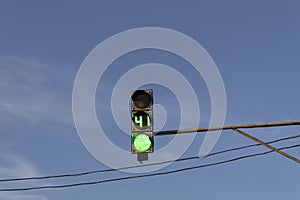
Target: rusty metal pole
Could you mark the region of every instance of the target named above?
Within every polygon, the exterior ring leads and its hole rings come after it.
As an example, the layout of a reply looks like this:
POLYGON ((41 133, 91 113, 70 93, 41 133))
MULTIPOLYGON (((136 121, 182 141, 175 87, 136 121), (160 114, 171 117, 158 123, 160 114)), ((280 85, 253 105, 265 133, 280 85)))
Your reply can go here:
POLYGON ((280 122, 261 123, 255 124, 243 124, 237 125, 223 126, 217 127, 199 128, 192 129, 174 130, 170 130, 155 132, 154 135, 157 136, 165 135, 178 134, 188 133, 203 132, 219 130, 228 130, 250 128, 257 128, 270 127, 289 126, 296 125, 300 125, 300 120, 296 121, 280 122))
POLYGON ((300 163, 300 160, 280 150, 260 140, 242 131, 238 129, 231 129, 234 131, 254 141, 274 151, 294 161, 298 163, 300 163))

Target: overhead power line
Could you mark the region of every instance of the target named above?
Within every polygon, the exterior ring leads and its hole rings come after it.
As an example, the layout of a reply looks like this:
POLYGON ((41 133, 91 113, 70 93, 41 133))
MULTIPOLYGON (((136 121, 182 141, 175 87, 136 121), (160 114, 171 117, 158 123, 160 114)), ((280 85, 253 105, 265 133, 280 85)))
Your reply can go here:
POLYGON ((191 129, 173 130, 168 130, 156 132, 154 133, 156 136, 165 135, 179 134, 188 133, 203 132, 221 130, 232 130, 236 129, 253 128, 273 127, 284 126, 300 125, 300 120, 296 121, 280 122, 259 123, 253 124, 242 124, 238 125, 222 126, 215 127, 201 128, 191 129))
MULTIPOLYGON (((50 185, 34 187, 14 188, 12 188, 0 189, 0 192, 6 192, 27 191, 32 190, 51 189, 66 188, 82 186, 93 185, 111 182, 134 179, 149 177, 159 176, 176 173, 190 170, 208 167, 219 165, 236 161, 243 159, 259 156, 260 156, 274 152, 273 150, 269 150, 271 151, 267 151, 259 153, 254 154, 250 154, 243 156, 238 157, 231 159, 226 160, 212 163, 208 164, 201 165, 185 168, 183 168, 175 170, 156 173, 152 173, 144 175, 140 175, 123 177, 111 179, 89 182, 83 182, 71 184, 59 185, 50 185)), ((300 147, 300 144, 279 148, 279 150, 290 149, 298 147, 300 147)))
MULTIPOLYGON (((152 163, 148 164, 123 167, 113 169, 97 170, 89 171, 78 173, 65 174, 57 175, 40 176, 32 177, 17 178, 7 179, 0 179, 0 183, 1 182, 24 181, 33 180, 52 179, 57 178, 76 177, 88 175, 92 174, 110 172, 129 169, 146 167, 160 165, 175 162, 180 162, 190 160, 199 159, 199 157, 198 156, 194 156, 192 157, 180 158, 180 159, 164 161, 162 162, 152 163)), ((211 153, 205 156, 205 158, 217 155, 234 151, 236 151, 253 147, 257 146, 261 146, 261 144, 253 144, 249 145, 233 148, 220 151, 211 153)), ((300 138, 300 134, 294 136, 286 137, 266 142, 268 144, 272 144, 293 139, 300 138)))

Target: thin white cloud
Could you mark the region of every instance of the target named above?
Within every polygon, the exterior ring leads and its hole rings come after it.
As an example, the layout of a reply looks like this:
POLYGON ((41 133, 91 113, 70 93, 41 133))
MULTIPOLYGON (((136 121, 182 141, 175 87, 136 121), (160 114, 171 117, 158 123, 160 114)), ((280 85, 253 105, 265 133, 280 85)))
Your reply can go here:
POLYGON ((11 56, 10 57, 0 58, 0 121, 5 123, 16 120, 15 118, 25 119, 32 123, 37 123, 42 120, 52 120, 70 124, 72 120, 70 113, 68 111, 68 100, 56 92, 51 87, 52 83, 51 76, 48 75, 49 67, 45 64, 37 60, 11 56))
POLYGON ((47 198, 41 195, 35 195, 19 194, 8 193, 6 194, 0 194, 0 200, 47 200, 47 198))
POLYGON ((23 177, 34 176, 40 173, 38 173, 38 172, 33 165, 30 164, 29 161, 28 161, 20 156, 10 153, 7 153, 0 155, 0 158, 4 164, 1 165, 0 170, 0 176, 3 177, 11 177, 9 178, 16 177, 23 177), (6 167, 5 165, 6 162, 6 167))
MULTIPOLYGON (((1 179, 10 178, 28 177, 33 176, 38 176, 42 174, 26 159, 25 158, 10 152, 8 152, 4 150, 5 151, 1 151, 0 158, 1 167, 0 168, 0 175, 1 179)), ((28 193, 29 192, 25 193, 20 192, 16 193, 12 192, 4 192, 0 193, 0 200, 36 200, 48 200, 45 196, 28 193)), ((5 183, 1 183, 0 187, 3 188, 10 188, 21 187, 42 185, 46 183, 39 181, 27 181, 25 182, 21 182, 15 183, 9 182, 5 183)))

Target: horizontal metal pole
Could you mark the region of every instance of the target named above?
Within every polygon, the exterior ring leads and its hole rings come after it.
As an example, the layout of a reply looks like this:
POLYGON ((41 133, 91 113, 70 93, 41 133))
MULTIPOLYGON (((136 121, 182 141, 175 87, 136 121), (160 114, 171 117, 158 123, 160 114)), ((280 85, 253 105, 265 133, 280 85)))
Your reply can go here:
POLYGON ((221 130, 227 130, 249 128, 255 128, 272 127, 285 126, 300 125, 300 120, 296 121, 280 122, 259 123, 257 124, 243 124, 237 125, 223 126, 215 127, 201 128, 191 129, 173 130, 168 130, 156 132, 153 134, 157 136, 166 135, 179 134, 188 133, 203 132, 221 130))

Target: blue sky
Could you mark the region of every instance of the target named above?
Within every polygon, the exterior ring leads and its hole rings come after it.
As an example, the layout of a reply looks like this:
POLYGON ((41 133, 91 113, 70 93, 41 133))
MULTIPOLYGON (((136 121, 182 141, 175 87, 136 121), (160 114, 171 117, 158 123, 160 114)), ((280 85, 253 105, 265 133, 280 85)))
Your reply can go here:
MULTIPOLYGON (((120 32, 134 28, 152 26, 170 28, 181 32, 193 38, 203 46, 214 60, 223 78, 227 97, 227 109, 226 124, 253 123, 296 120, 300 118, 299 109, 300 95, 298 91, 299 80, 300 28, 300 3, 296 1, 191 1, 187 2, 171 1, 151 1, 145 2, 135 1, 121 2, 79 1, 75 3, 71 1, 2 1, 0 8, 0 139, 0 178, 68 173, 107 168, 89 153, 79 139, 72 117, 72 90, 76 74, 83 60, 94 47, 107 38, 120 32)), ((118 182, 78 188, 11 193, 0 193, 0 200, 31 199, 35 200, 70 199, 74 200, 107 198, 111 199, 130 198, 136 195, 146 200, 154 198, 183 199, 183 198, 212 200, 219 199, 241 199, 248 200, 256 198, 289 199, 297 199, 300 194, 298 187, 300 178, 297 164, 277 154, 273 154, 218 166, 164 176, 118 182)), ((193 70, 176 56, 156 51, 147 50, 126 55, 113 63, 99 84, 97 92, 97 115, 106 130, 112 130, 113 134, 108 136, 114 143, 124 149, 128 147, 128 137, 113 124, 109 108, 109 96, 114 84, 122 74, 132 66, 150 62, 165 63, 191 78, 200 101, 202 126, 207 123, 210 110, 209 96, 204 82, 193 75, 193 70)), ((153 85, 157 94, 157 101, 165 105, 165 109, 170 113, 164 128, 173 130, 178 124, 178 111, 171 108, 178 107, 175 97, 166 89, 153 85)), ((129 175, 122 172, 96 175, 83 178, 0 184, 0 187, 19 187, 103 179, 129 175)), ((264 141, 299 134, 299 127, 247 130, 264 141)), ((224 131, 213 151, 252 143, 231 131, 224 131)), ((264 147, 257 147, 250 150, 220 156, 206 160, 194 161, 171 165, 166 169, 174 169, 226 159, 246 153, 264 151, 264 147)), ((184 156, 197 155, 203 136, 198 135, 194 143, 184 156)), ((157 139, 158 146, 162 147, 169 142, 171 137, 162 137, 157 139)), ((300 158, 299 149, 294 149, 287 151, 300 158)), ((289 143, 282 143, 278 146, 299 143, 299 139, 289 143)))

